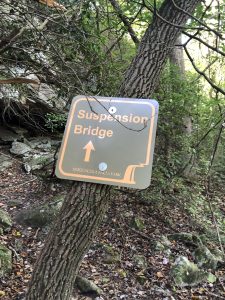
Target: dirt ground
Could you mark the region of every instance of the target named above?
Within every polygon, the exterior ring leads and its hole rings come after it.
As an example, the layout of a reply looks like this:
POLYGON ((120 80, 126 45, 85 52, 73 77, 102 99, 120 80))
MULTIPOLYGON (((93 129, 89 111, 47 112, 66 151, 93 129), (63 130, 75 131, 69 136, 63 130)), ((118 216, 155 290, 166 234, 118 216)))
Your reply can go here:
MULTIPOLYGON (((82 295, 78 290, 74 289, 74 299, 94 299, 98 300, 141 299, 165 300, 174 299, 225 299, 225 270, 223 266, 213 273, 219 278, 215 283, 203 283, 195 287, 183 288, 176 287, 170 274, 171 268, 176 256, 183 255, 191 259, 191 249, 180 243, 172 241, 171 253, 168 257, 164 252, 156 251, 155 245, 161 236, 177 232, 198 232, 199 229, 182 207, 182 201, 171 201, 160 206, 156 201, 145 203, 138 193, 134 193, 128 190, 117 190, 112 198, 112 202, 90 250, 86 255, 80 270, 81 275, 97 284, 103 291, 102 295, 98 297, 91 295, 82 295), (132 219, 136 216, 143 221, 143 230, 138 230, 130 226, 132 219), (146 267, 135 264, 134 257, 138 255, 146 257, 146 267), (118 259, 110 262, 104 249, 111 249, 110 251, 117 254, 118 259)), ((0 174, 0 208, 7 211, 14 220, 12 229, 0 237, 2 243, 6 245, 13 253, 13 269, 11 273, 0 280, 0 300, 22 300, 32 273, 33 266, 44 244, 47 230, 42 228, 34 228, 20 225, 15 221, 15 217, 19 211, 29 207, 50 201, 55 194, 66 194, 71 183, 54 179, 47 178, 44 180, 31 174, 26 174, 22 168, 20 159, 14 158, 13 166, 0 174)), ((7 149, 4 147, 0 150, 6 153, 7 149)))

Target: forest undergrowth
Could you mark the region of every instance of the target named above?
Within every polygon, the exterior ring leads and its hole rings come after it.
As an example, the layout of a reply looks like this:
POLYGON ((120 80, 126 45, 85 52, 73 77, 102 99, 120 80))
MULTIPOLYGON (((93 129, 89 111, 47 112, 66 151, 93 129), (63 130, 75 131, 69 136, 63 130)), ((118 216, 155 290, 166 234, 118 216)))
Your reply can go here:
MULTIPOLYGON (((74 294, 74 299, 191 299, 225 299, 225 268, 222 262, 214 269, 207 268, 216 277, 214 282, 203 281, 192 286, 177 286, 171 273, 175 262, 178 257, 187 257, 190 261, 194 261, 193 252, 196 247, 196 239, 200 239, 210 250, 217 249, 225 245, 224 220, 225 210, 224 187, 218 178, 212 179, 210 207, 206 196, 204 181, 201 177, 187 178, 179 176, 159 182, 153 173, 152 185, 142 192, 129 189, 115 188, 112 194, 112 202, 96 237, 81 266, 80 275, 92 281, 102 290, 100 295, 83 293, 75 285, 74 294), (220 241, 218 241, 217 231, 219 227, 220 241)), ((33 268, 34 263, 43 246, 48 227, 29 226, 18 222, 17 214, 25 209, 47 203, 57 195, 65 195, 70 183, 48 178, 44 180, 37 176, 25 173, 21 168, 20 159, 15 159, 12 168, 0 174, 3 186, 0 203, 2 209, 8 212, 13 220, 12 228, 1 236, 1 243, 5 244, 13 253, 13 263, 12 270, 1 281, 0 297, 4 300, 23 299, 33 268)))

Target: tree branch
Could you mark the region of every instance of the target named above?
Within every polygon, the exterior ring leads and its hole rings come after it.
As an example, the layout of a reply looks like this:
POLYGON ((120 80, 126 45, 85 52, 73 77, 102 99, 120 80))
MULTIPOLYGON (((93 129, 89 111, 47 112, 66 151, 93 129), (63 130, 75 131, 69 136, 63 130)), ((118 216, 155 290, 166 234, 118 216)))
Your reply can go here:
POLYGON ((197 22, 201 25, 206 28, 210 31, 212 32, 217 36, 224 40, 224 39, 221 33, 220 33, 216 30, 210 27, 205 23, 203 22, 199 19, 194 16, 183 9, 176 4, 174 0, 171 0, 175 8, 180 11, 189 16, 189 17, 197 22))
POLYGON ((109 0, 109 1, 113 7, 117 15, 121 20, 127 29, 134 43, 138 46, 139 44, 139 40, 136 35, 130 23, 127 18, 123 13, 119 5, 116 0, 109 0))
MULTIPOLYGON (((143 0, 143 4, 145 8, 146 8, 153 13, 153 16, 156 16, 161 20, 166 23, 176 28, 178 28, 184 30, 191 29, 202 30, 205 28, 201 27, 195 28, 191 28, 181 25, 171 22, 162 17, 159 13, 156 8, 149 4, 148 6, 145 2, 145 0, 143 0)), ((135 3, 139 3, 140 5, 140 3, 135 1, 135 3)))
POLYGON ((17 78, 1 79, 0 80, 0 84, 15 84, 13 83, 20 84, 24 83, 28 84, 28 83, 32 84, 36 84, 36 85, 40 84, 40 82, 36 80, 27 78, 17 77, 17 78))
POLYGON ((186 46, 188 42, 192 39, 194 39, 198 41, 210 49, 218 53, 218 54, 222 54, 220 55, 225 56, 225 52, 224 52, 219 49, 218 48, 217 46, 215 47, 209 44, 200 38, 195 35, 197 34, 192 35, 184 31, 182 33, 191 38, 185 43, 186 46))
POLYGON ((186 46, 184 46, 184 48, 185 52, 189 59, 193 67, 197 73, 198 73, 205 78, 208 83, 217 91, 224 95, 225 95, 225 91, 221 88, 216 85, 203 71, 199 70, 199 69, 196 65, 188 50, 186 46))

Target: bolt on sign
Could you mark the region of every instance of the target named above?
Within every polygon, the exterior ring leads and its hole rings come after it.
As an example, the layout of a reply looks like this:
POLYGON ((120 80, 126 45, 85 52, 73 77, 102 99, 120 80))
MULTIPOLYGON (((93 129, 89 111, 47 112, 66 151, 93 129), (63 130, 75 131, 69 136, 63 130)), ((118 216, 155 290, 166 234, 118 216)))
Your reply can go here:
POLYGON ((58 159, 56 170, 57 177, 64 179, 83 181, 134 188, 141 189, 147 188, 150 183, 155 139, 158 111, 158 103, 154 100, 142 99, 82 96, 78 96, 73 99, 58 159))

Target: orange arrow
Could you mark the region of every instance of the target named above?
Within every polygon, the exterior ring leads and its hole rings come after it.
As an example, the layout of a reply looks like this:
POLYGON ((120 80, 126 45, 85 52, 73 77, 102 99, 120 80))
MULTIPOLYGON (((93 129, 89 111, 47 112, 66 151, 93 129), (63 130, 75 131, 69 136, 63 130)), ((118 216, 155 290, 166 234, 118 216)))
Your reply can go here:
POLYGON ((93 145, 92 141, 90 141, 82 148, 85 150, 86 150, 84 161, 87 162, 91 161, 90 160, 90 157, 92 149, 94 152, 95 150, 95 149, 93 145))

